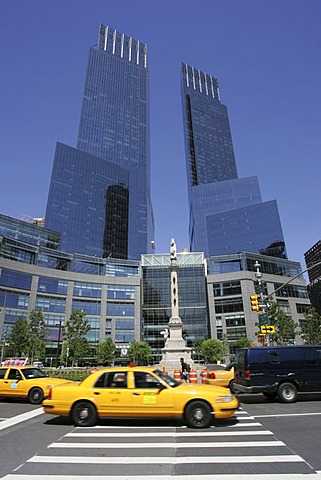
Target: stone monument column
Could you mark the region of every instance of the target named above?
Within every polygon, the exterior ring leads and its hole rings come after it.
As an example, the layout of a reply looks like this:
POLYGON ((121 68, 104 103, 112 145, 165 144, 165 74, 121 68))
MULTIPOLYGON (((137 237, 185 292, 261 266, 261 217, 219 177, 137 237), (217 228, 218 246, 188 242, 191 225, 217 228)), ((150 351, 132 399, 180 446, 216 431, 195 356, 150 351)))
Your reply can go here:
POLYGON ((171 299, 171 316, 168 325, 168 329, 164 332, 165 342, 165 346, 162 350, 162 359, 160 363, 160 367, 165 367, 165 369, 171 373, 176 369, 180 369, 181 367, 180 358, 184 358, 184 361, 192 367, 193 365, 193 361, 191 357, 191 348, 187 347, 182 335, 183 324, 179 314, 178 280, 178 271, 179 267, 177 263, 176 244, 173 238, 170 245, 170 277, 171 299))

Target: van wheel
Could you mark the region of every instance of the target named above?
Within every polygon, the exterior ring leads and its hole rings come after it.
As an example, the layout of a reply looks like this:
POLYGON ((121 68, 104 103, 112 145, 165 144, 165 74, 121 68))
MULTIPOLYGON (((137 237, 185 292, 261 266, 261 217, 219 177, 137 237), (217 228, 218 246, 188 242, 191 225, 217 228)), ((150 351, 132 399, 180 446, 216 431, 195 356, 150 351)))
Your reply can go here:
POLYGON ((279 386, 278 391, 278 396, 281 402, 286 403, 291 403, 296 402, 298 396, 296 387, 291 383, 284 383, 279 386))

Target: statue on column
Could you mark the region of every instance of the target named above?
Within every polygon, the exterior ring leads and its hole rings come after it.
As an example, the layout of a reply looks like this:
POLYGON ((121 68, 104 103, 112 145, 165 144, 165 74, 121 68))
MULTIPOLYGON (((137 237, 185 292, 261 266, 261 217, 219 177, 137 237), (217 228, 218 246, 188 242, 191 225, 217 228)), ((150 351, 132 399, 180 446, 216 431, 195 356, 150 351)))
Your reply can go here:
POLYGON ((179 264, 177 262, 176 242, 172 237, 170 245, 170 263, 169 267, 170 271, 171 301, 171 316, 168 324, 168 328, 166 328, 160 332, 164 336, 165 342, 165 346, 162 350, 162 359, 160 363, 161 366, 166 368, 166 370, 172 372, 176 369, 180 369, 180 358, 183 358, 186 363, 193 365, 193 361, 191 357, 191 348, 187 347, 182 334, 183 324, 179 314, 178 277, 179 264))
POLYGON ((177 260, 176 249, 176 244, 174 238, 171 239, 170 250, 170 258, 171 262, 173 260, 177 260))

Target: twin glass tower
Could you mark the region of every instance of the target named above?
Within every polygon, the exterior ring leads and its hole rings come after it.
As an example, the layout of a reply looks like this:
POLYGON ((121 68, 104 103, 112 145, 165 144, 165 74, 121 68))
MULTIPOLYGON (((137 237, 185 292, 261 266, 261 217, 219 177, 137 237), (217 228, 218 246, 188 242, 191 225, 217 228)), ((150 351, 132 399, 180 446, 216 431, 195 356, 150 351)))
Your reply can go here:
POLYGON ((150 132, 149 109, 149 81, 146 45, 101 24, 99 29, 98 44, 90 48, 85 82, 77 145, 77 149, 57 143, 46 213, 45 227, 61 233, 61 250, 68 252, 103 257, 112 257, 122 259, 140 260, 141 254, 151 252, 154 230, 153 215, 150 194, 150 132))
MULTIPOLYGON (((150 153, 149 86, 147 45, 101 24, 99 30, 98 45, 90 47, 80 121, 77 148, 57 143, 46 212, 45 227, 61 233, 61 251, 101 257, 140 260, 142 254, 152 253, 154 226, 150 186, 150 153)), ((245 251, 286 258, 285 245, 276 201, 262 202, 257 176, 238 179, 227 109, 221 102, 218 81, 214 77, 183 63, 181 69, 182 98, 190 220, 190 251, 204 252, 206 257, 245 251)))

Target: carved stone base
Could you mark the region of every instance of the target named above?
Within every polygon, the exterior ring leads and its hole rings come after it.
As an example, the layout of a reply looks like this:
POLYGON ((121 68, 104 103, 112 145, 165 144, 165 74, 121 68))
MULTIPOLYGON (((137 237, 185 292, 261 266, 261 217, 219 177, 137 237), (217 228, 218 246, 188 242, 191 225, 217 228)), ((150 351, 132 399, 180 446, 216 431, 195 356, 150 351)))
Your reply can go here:
POLYGON ((162 350, 162 359, 159 366, 164 367, 171 375, 176 369, 180 370, 181 368, 180 358, 183 358, 185 362, 193 368, 194 363, 191 357, 192 349, 186 346, 185 341, 182 336, 182 327, 183 325, 180 317, 171 317, 168 324, 169 330, 169 336, 166 341, 165 346, 162 350))

